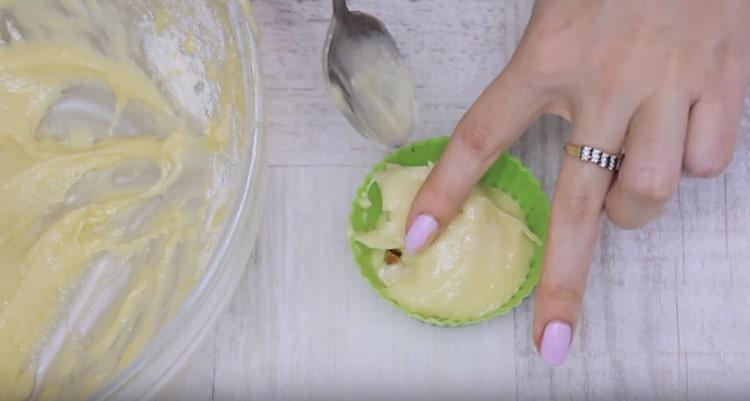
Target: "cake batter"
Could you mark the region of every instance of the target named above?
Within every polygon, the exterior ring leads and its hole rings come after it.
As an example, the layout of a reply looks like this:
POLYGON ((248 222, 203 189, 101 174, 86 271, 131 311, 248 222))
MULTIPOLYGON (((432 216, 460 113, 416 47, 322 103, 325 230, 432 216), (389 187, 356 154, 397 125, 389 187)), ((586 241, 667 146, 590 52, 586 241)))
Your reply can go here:
MULTIPOLYGON (((127 55, 127 39, 114 21, 106 27, 109 48, 101 49, 84 35, 36 37, 25 31, 17 14, 48 28, 68 23, 60 10, 44 2, 0 1, 0 17, 4 20, 0 38, 0 400, 35 399, 84 399, 110 380, 112 376, 131 364, 175 311, 201 275, 201 253, 207 242, 204 226, 219 227, 221 222, 209 220, 208 192, 213 178, 211 156, 227 147, 229 124, 222 118, 211 121, 205 131, 197 130, 164 96, 157 85, 127 55)), ((77 10, 73 1, 69 13, 77 10)), ((103 14, 98 22, 108 22, 103 14)))
POLYGON ((416 256, 403 253, 404 228, 409 207, 421 184, 427 177, 431 167, 405 167, 390 164, 385 170, 375 174, 374 181, 379 185, 382 196, 383 212, 375 229, 365 233, 354 233, 354 238, 370 248, 381 250, 374 261, 379 278, 386 285, 385 294, 408 310, 426 315, 457 320, 478 318, 499 308, 510 299, 526 278, 538 239, 527 227, 520 206, 508 195, 498 190, 475 188, 468 197, 461 212, 432 245, 416 256), (397 263, 388 249, 402 255, 397 263))

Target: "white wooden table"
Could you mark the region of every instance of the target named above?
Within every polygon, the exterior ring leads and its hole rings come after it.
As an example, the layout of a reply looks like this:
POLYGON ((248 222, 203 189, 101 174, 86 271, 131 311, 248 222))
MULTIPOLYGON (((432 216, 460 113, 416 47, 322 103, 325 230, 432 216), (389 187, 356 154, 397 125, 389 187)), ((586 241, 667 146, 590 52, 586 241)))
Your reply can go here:
MULTIPOLYGON (((548 369, 537 355, 530 340, 531 304, 529 300, 510 314, 479 326, 457 329, 434 328, 411 320, 380 299, 361 278, 349 253, 346 240, 348 205, 362 176, 382 155, 359 137, 329 102, 321 76, 320 55, 329 16, 329 3, 323 0, 254 0, 253 5, 264 35, 261 47, 264 67, 269 173, 265 218, 249 273, 231 305, 185 368, 161 394, 159 400, 436 399, 536 399, 750 400, 750 266, 750 119, 745 114, 740 143, 733 163, 725 175, 713 180, 685 180, 662 218, 641 231, 623 231, 607 224, 594 263, 577 338, 566 365, 556 370, 548 369)), ((382 17, 393 33, 416 73, 420 106, 418 137, 449 133, 466 108, 508 60, 530 14, 531 1, 475 0, 463 2, 451 0, 360 0, 351 5, 382 17)), ((567 126, 557 119, 543 118, 511 151, 524 159, 551 193, 567 126)))

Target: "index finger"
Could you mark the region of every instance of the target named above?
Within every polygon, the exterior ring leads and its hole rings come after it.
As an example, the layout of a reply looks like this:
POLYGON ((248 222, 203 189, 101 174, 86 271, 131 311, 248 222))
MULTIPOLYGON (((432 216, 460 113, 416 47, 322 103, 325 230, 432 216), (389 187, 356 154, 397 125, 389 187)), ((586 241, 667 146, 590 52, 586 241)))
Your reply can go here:
POLYGON ((418 252, 427 246, 434 238, 456 215, 470 191, 503 150, 509 147, 541 112, 541 101, 538 89, 525 86, 512 78, 507 68, 483 93, 471 107, 458 124, 442 156, 420 189, 413 202, 407 221, 405 247, 411 253, 418 252))

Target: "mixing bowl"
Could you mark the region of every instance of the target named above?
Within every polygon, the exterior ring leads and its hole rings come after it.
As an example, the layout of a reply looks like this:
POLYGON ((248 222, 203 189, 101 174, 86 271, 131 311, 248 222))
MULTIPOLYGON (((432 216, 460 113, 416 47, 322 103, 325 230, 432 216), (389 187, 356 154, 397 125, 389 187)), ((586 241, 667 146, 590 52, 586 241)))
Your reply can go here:
MULTIPOLYGON (((244 108, 233 111, 241 116, 241 124, 234 129, 239 139, 237 148, 240 158, 232 168, 233 179, 229 180, 234 199, 221 237, 201 279, 172 320, 167 323, 152 343, 130 367, 119 374, 95 395, 95 399, 129 400, 145 398, 156 393, 181 366, 199 343, 231 298, 247 266, 253 249, 260 218, 264 172, 264 137, 262 121, 262 100, 260 64, 257 47, 259 36, 248 2, 240 0, 214 1, 205 2, 194 0, 152 0, 144 2, 148 7, 138 8, 126 0, 119 2, 123 11, 134 20, 151 27, 158 23, 152 10, 159 9, 175 16, 180 22, 176 29, 176 34, 194 28, 193 45, 196 50, 186 63, 176 67, 192 71, 192 58, 210 59, 214 52, 236 52, 240 65, 236 81, 226 83, 241 88, 244 108), (202 12, 186 13, 192 7, 202 12)), ((148 41, 152 31, 140 29, 133 25, 132 37, 144 43, 148 41)))
MULTIPOLYGON (((169 379, 195 348, 229 300, 247 267, 255 239, 260 215, 264 168, 261 90, 261 78, 257 49, 258 34, 247 0, 153 0, 141 1, 119 0, 104 2, 93 0, 0 0, 0 46, 11 45, 15 41, 53 41, 62 37, 75 37, 88 43, 104 55, 126 53, 135 66, 147 76, 196 132, 204 132, 221 123, 229 137, 221 139, 227 146, 211 158, 212 182, 208 198, 212 213, 204 224, 216 226, 207 230, 194 285, 186 294, 172 297, 176 305, 154 305, 152 299, 149 308, 164 308, 158 312, 164 317, 151 335, 137 347, 134 357, 111 356, 125 362, 115 364, 116 368, 104 371, 96 366, 86 366, 94 379, 83 377, 86 386, 77 392, 74 384, 65 384, 66 393, 58 395, 36 391, 28 398, 61 399, 103 399, 124 400, 143 399, 153 395, 169 379), (43 3, 49 19, 29 19, 26 9, 43 3)), ((110 352, 85 349, 80 352, 110 352)))

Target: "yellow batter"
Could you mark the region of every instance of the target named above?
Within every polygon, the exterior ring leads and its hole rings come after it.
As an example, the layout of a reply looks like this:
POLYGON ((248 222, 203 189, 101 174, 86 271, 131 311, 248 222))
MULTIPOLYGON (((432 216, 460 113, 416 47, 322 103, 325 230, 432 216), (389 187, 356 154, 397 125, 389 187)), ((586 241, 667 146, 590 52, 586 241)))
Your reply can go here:
MULTIPOLYGON (((500 307, 509 300, 523 282, 528 272, 535 247, 540 241, 526 226, 520 206, 508 195, 498 190, 486 190, 475 188, 468 197, 461 212, 431 246, 416 256, 404 255, 400 262, 389 265, 384 263, 383 252, 375 252, 374 266, 379 266, 377 273, 386 286, 386 294, 408 310, 428 315, 452 319, 468 319, 477 318, 500 307)), ((403 238, 407 214, 413 198, 430 171, 430 167, 405 167, 391 165, 373 177, 381 189, 384 211, 375 230, 365 233, 355 233, 354 238, 370 248, 382 250, 403 249, 403 238)))
MULTIPOLYGON (((199 132, 175 110, 153 81, 130 59, 106 57, 89 43, 71 36, 42 41, 22 40, 0 40, 0 400, 38 399, 84 399, 133 361, 175 311, 201 274, 201 253, 208 241, 203 227, 221 222, 210 221, 208 194, 212 178, 211 156, 225 147, 229 124, 222 120, 213 121, 206 132, 199 132)), ((24 0, 17 3, 20 12, 53 24, 71 23, 54 19, 52 6, 24 0)), ((0 18, 4 7, 16 2, 0 0, 0 18)))

